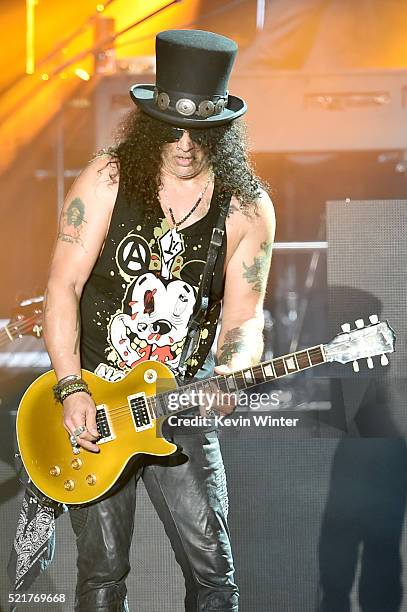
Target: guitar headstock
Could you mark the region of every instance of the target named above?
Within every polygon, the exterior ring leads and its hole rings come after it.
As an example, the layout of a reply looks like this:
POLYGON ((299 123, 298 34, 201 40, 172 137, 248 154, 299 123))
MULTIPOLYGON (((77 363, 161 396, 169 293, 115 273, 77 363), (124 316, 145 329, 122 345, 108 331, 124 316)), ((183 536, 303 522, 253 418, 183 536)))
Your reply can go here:
POLYGON ((380 355, 381 357, 380 362, 382 366, 388 365, 389 361, 386 354, 394 352, 395 342, 396 337, 394 332, 387 321, 380 322, 376 314, 369 317, 370 323, 366 327, 362 318, 355 321, 356 328, 352 330, 349 323, 342 324, 342 333, 338 334, 333 340, 324 346, 326 361, 336 361, 343 364, 353 362, 353 367, 356 372, 360 370, 358 360, 362 359, 366 359, 369 370, 374 367, 372 357, 380 355))
POLYGON ((25 335, 32 335, 37 338, 42 337, 43 325, 43 296, 33 298, 22 301, 14 311, 11 319, 6 328, 13 338, 13 339, 20 338, 25 335))

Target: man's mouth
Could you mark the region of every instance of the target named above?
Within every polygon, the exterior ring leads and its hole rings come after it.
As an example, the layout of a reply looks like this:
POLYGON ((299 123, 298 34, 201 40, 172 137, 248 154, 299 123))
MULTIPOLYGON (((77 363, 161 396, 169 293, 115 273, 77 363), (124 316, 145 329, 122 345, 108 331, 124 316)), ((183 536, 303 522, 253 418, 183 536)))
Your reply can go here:
POLYGON ((194 158, 192 157, 190 157, 176 156, 176 159, 177 163, 183 166, 185 165, 186 166, 191 164, 194 158))

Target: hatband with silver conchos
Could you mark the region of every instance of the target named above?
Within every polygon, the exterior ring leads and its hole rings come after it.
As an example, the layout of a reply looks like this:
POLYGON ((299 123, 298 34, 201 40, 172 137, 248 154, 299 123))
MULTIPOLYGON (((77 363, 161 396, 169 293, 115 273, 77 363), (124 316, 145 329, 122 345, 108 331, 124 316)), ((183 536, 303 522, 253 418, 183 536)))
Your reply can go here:
POLYGON ((160 91, 155 86, 153 95, 153 99, 155 103, 161 111, 169 110, 174 111, 185 117, 196 115, 202 118, 207 118, 213 115, 217 115, 223 112, 227 104, 228 98, 228 94, 225 96, 214 96, 211 100, 207 99, 197 98, 194 100, 189 97, 182 97, 175 100, 175 92, 172 100, 168 92, 160 91), (174 100, 175 104, 172 101, 174 100))

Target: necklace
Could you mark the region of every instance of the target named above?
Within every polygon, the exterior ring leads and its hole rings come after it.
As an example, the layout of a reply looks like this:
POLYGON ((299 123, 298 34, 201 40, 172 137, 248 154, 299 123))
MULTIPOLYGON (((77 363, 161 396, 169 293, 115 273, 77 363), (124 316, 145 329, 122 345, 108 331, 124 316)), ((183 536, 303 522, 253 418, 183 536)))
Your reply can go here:
POLYGON ((166 201, 166 205, 170 215, 171 221, 176 232, 180 226, 185 223, 185 222, 193 213, 197 209, 203 198, 207 190, 210 183, 212 177, 210 175, 207 182, 203 189, 200 193, 196 202, 189 211, 181 220, 177 221, 175 219, 174 214, 172 209, 169 205, 169 201, 167 193, 164 186, 162 186, 162 190, 166 201))

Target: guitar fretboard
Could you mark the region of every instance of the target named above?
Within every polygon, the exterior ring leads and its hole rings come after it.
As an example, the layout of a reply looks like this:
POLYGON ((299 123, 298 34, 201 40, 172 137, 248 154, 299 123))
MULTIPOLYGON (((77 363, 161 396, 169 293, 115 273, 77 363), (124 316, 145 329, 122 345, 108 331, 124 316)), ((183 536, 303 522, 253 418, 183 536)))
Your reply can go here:
MULTIPOLYGON (((208 393, 224 392, 229 393, 236 393, 257 385, 267 382, 325 363, 326 361, 322 344, 314 347, 277 358, 225 375, 221 375, 187 384, 174 391, 159 394, 153 398, 149 398, 149 403, 153 405, 156 416, 163 416, 169 414, 174 414, 178 411, 168 409, 168 397, 178 393, 187 396, 189 391, 208 393)), ((192 403, 188 406, 183 406, 178 412, 183 411, 196 405, 192 403)))

